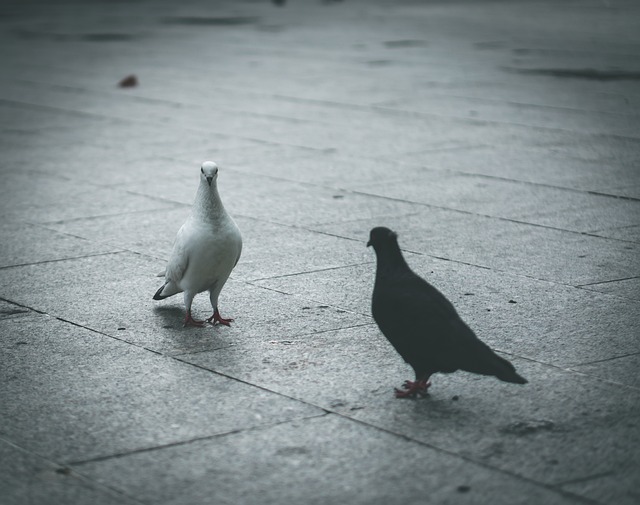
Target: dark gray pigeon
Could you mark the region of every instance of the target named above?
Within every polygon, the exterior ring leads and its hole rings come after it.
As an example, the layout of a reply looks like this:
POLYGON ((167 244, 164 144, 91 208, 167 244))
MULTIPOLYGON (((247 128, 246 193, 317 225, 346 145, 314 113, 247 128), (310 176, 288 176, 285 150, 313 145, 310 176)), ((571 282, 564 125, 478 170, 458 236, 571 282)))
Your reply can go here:
POLYGON ((415 370, 415 381, 406 381, 403 385, 403 390, 396 389, 396 397, 413 397, 426 394, 431 384, 428 378, 436 372, 450 373, 460 370, 486 375, 492 375, 503 381, 525 385, 528 381, 519 375, 511 363, 495 354, 488 346, 478 339, 474 333, 462 320, 451 303, 436 289, 412 271, 404 259, 397 241, 397 234, 384 226, 371 229, 368 246, 373 246, 377 257, 377 266, 372 301, 372 314, 381 331, 402 357, 415 370))

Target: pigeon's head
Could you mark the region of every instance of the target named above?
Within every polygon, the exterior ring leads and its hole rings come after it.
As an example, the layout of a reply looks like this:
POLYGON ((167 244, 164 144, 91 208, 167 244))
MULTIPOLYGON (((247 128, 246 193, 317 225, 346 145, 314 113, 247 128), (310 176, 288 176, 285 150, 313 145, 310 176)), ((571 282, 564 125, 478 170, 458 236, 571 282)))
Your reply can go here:
POLYGON ((210 187, 214 181, 216 181, 218 173, 218 168, 217 164, 211 161, 205 161, 201 167, 201 180, 206 181, 210 187))
POLYGON ((397 240, 397 234, 393 231, 388 228, 384 227, 374 227, 370 232, 370 237, 367 243, 367 247, 372 246, 376 249, 380 246, 390 243, 395 243, 397 240))

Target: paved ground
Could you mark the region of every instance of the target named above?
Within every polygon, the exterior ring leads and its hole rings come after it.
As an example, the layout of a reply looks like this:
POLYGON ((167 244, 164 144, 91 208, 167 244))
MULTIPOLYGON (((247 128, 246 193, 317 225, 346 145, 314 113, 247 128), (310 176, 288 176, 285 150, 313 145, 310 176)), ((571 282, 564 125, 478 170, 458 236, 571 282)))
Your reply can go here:
MULTIPOLYGON (((282 7, 265 1, 5 2, 0 19, 1 236, 0 249, 0 500, 1 504, 530 504, 639 504, 640 455, 640 5, 632 0, 518 1, 290 1, 282 7), (386 225, 396 230, 411 265, 449 296, 479 336, 513 362, 530 383, 521 387, 463 373, 435 377, 430 397, 419 401, 394 400, 392 390, 412 375, 373 325, 369 307, 375 263, 365 244, 371 226, 386 225), (220 194, 245 235, 244 254, 221 298, 223 313, 237 319, 233 327, 183 328, 181 298, 151 301, 178 226, 187 217, 203 159, 220 163, 220 194), (128 74, 137 74, 139 86, 122 90, 116 84, 128 74)), ((197 316, 209 315, 208 296, 199 296, 194 307, 197 316)))

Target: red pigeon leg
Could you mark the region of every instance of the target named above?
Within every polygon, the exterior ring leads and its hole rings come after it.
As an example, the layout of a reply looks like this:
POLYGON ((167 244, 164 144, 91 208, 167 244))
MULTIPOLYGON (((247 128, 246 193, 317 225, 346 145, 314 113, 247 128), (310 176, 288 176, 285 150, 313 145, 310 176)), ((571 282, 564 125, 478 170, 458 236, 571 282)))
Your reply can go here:
POLYGON ((208 317, 207 321, 212 324, 219 323, 226 326, 230 326, 230 323, 234 321, 233 317, 227 319, 223 318, 217 308, 214 311, 213 315, 209 318, 208 317))
POLYGON ((428 378, 415 381, 406 380, 402 386, 403 390, 395 388, 395 398, 414 398, 417 396, 424 396, 428 394, 428 388, 432 385, 428 378))
POLYGON ((190 309, 186 313, 185 319, 183 325, 185 327, 187 326, 202 327, 205 325, 205 321, 193 319, 190 309))

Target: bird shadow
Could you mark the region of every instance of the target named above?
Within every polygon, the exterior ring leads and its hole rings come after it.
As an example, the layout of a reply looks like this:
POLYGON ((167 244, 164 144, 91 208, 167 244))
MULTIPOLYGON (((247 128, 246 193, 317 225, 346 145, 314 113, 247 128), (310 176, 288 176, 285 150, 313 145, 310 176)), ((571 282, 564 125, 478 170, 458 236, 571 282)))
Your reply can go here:
POLYGON ((459 421, 469 415, 464 401, 459 401, 458 397, 443 397, 433 393, 420 398, 407 400, 411 405, 411 415, 430 421, 448 421, 455 418, 459 421))
POLYGON ((183 309, 177 306, 168 306, 157 306, 153 308, 154 313, 160 317, 162 323, 162 327, 166 329, 178 329, 183 327, 184 315, 183 309))
POLYGON ((154 307, 153 312, 160 317, 162 328, 169 331, 164 332, 164 337, 171 342, 172 353, 185 353, 206 351, 228 347, 232 344, 228 336, 218 331, 215 326, 207 323, 202 327, 184 327, 184 310, 179 306, 163 306, 159 307, 154 307))

